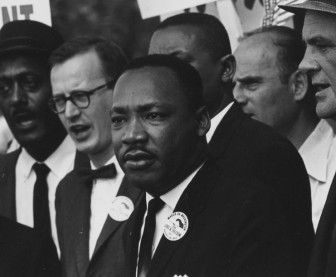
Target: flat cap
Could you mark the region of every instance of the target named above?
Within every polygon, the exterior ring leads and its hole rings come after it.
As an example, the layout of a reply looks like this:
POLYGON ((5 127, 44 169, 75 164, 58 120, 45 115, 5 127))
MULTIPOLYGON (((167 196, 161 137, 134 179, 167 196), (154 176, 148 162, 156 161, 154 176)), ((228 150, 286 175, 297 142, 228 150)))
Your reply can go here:
POLYGON ((325 12, 325 13, 336 14, 336 0, 308 0, 300 4, 288 5, 279 5, 279 7, 289 12, 297 14, 300 13, 308 11, 306 10, 325 12))
POLYGON ((31 20, 17 20, 5 24, 0 30, 0 55, 5 53, 23 51, 30 51, 42 53, 49 54, 54 50, 64 43, 64 40, 60 34, 53 28, 43 23, 31 20))

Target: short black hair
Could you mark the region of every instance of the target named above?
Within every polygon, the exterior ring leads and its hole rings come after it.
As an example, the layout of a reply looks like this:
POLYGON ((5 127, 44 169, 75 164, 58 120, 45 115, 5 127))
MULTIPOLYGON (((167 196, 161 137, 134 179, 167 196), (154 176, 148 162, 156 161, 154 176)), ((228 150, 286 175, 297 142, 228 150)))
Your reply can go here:
MULTIPOLYGON (((172 71, 183 91, 186 97, 188 104, 192 111, 195 111, 201 107, 206 105, 203 96, 203 88, 201 79, 199 74, 197 70, 187 63, 175 57, 168 55, 157 54, 153 54, 135 59, 130 62, 125 68, 123 72, 132 71, 140 69, 147 67, 163 67, 167 68, 172 71)), ((163 75, 162 78, 166 78, 163 75)))
POLYGON ((248 33, 243 37, 241 41, 247 38, 257 34, 262 34, 269 33, 274 35, 271 38, 274 45, 278 47, 279 49, 277 56, 277 62, 281 74, 280 78, 283 83, 287 82, 290 75, 297 70, 300 63, 304 56, 306 47, 301 37, 301 33, 295 30, 288 27, 282 26, 268 26, 248 33))
POLYGON ((224 56, 232 53, 229 37, 227 32, 223 24, 215 17, 211 15, 199 13, 183 13, 168 18, 161 22, 158 26, 156 30, 161 30, 171 26, 175 26, 188 25, 194 27, 198 29, 200 35, 198 43, 201 48, 209 52, 211 57, 216 60, 224 56))
POLYGON ((109 80, 107 81, 112 81, 117 79, 121 73, 123 69, 128 62, 128 59, 123 51, 117 44, 102 37, 96 37, 83 36, 72 39, 66 42, 53 52, 49 58, 49 62, 52 67, 58 64, 64 63, 67 60, 79 54, 85 53, 91 50, 95 50, 97 54, 101 61, 104 73, 109 80))

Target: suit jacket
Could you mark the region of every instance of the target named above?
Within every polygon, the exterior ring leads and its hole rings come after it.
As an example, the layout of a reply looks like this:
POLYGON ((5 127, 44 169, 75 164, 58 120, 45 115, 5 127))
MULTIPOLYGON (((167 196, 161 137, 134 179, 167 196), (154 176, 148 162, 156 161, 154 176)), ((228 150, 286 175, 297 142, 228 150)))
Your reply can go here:
MULTIPOLYGON (((0 155, 0 214, 13 220, 16 220, 16 193, 15 195, 16 189, 16 183, 15 168, 21 151, 21 147, 20 149, 4 155, 0 155)), ((85 163, 87 159, 86 155, 77 152, 76 155, 74 165, 75 168, 80 167, 85 163)))
MULTIPOLYGON (((296 263, 301 258, 296 255, 305 255, 304 249, 298 249, 295 231, 286 217, 287 211, 291 209, 273 194, 270 186, 266 186, 253 178, 237 177, 228 177, 223 174, 223 170, 214 163, 208 160, 196 175, 183 193, 174 211, 183 212, 189 220, 189 227, 184 237, 176 241, 170 241, 163 235, 153 256, 147 277, 171 277, 176 276, 201 277, 213 277, 230 276, 235 277, 246 276, 270 277, 275 276, 291 277, 306 276, 305 264, 296 263)), ((138 249, 139 235, 146 205, 143 197, 141 205, 129 220, 123 238, 128 262, 125 268, 127 272, 119 276, 135 277, 138 249)))
MULTIPOLYGON (((16 184, 15 167, 21 151, 19 148, 18 150, 2 156, 0 156, 0 214, 10 219, 16 221, 16 184)), ((54 259, 53 264, 53 268, 55 276, 60 276, 60 263, 57 255, 57 251, 55 246, 53 243, 53 253, 50 254, 51 259, 54 259)), ((83 162, 87 160, 87 156, 78 152, 77 151, 75 159, 74 167, 80 167, 83 162)), ((44 234, 41 235, 44 236, 44 234)))
POLYGON ((308 271, 308 277, 332 277, 336 276, 336 175, 335 175, 331 185, 325 205, 319 222, 317 230, 308 271))
POLYGON ((21 277, 57 277, 59 268, 57 255, 54 248, 54 245, 50 237, 42 237, 33 229, 15 222, 0 215, 0 276, 21 277))
POLYGON ((265 185, 270 187, 275 196, 291 208, 287 210, 286 218, 291 222, 292 228, 296 230, 297 243, 300 249, 306 249, 298 262, 300 265, 304 261, 308 262, 311 249, 314 237, 314 231, 312 223, 311 206, 311 197, 309 179, 303 161, 296 149, 289 141, 278 134, 271 128, 262 123, 254 120, 243 113, 237 103, 233 104, 218 126, 209 144, 210 150, 210 154, 214 157, 226 176, 242 176, 255 178, 260 181, 265 185))
MULTIPOLYGON (((90 276, 124 276, 119 272, 123 271, 124 262, 124 250, 122 246, 121 235, 124 229, 125 221, 116 221, 108 216, 101 232, 94 250, 91 260, 89 260, 89 247, 90 219, 91 211, 90 207, 91 201, 92 181, 78 171, 74 170, 61 181, 57 190, 56 197, 56 221, 61 252, 62 274, 63 277, 90 276)), ((129 186, 125 178, 124 179, 117 194, 129 197, 136 207, 140 196, 140 191, 132 186, 129 186)), ((86 167, 91 167, 88 159, 86 167)))

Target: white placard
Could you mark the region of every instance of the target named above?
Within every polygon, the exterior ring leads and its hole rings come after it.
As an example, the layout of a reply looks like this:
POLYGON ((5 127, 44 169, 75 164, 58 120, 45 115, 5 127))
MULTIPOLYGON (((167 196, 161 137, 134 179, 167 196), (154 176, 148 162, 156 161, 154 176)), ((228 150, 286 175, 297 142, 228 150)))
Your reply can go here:
POLYGON ((171 13, 176 11, 185 9, 217 1, 215 0, 137 0, 140 9, 141 15, 143 19, 164 14, 171 13))
POLYGON ((6 23, 10 21, 19 20, 23 20, 25 19, 38 21, 46 24, 51 26, 51 16, 50 5, 49 0, 0 0, 0 27, 6 23))

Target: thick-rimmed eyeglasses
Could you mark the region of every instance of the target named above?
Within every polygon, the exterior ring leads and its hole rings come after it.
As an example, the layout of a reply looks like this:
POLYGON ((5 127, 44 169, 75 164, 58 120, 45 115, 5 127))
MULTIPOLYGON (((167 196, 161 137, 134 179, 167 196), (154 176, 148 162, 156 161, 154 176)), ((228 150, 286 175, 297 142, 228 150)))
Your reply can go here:
POLYGON ((90 96, 96 92, 112 85, 114 81, 109 81, 111 82, 106 83, 88 91, 76 90, 71 92, 69 96, 59 95, 61 96, 56 96, 52 98, 48 101, 48 104, 51 110, 56 113, 63 113, 65 110, 66 104, 69 99, 77 108, 82 109, 88 108, 90 104, 90 96))

